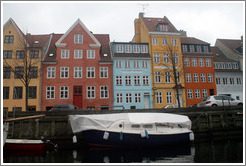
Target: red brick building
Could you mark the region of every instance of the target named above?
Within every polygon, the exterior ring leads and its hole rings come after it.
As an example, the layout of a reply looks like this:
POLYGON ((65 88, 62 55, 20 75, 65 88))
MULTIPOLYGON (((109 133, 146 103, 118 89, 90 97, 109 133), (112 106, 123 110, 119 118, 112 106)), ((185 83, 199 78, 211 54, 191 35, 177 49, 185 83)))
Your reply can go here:
POLYGON ((186 87, 187 102, 187 106, 191 106, 201 102, 202 101, 204 97, 217 94, 216 89, 215 77, 213 61, 213 57, 210 48, 210 44, 208 43, 192 37, 181 37, 181 41, 182 51, 184 66, 184 72, 186 87))
POLYGON ((93 35, 82 22, 79 18, 63 35, 55 34, 51 34, 50 39, 49 48, 43 60, 43 85, 42 106, 42 110, 46 110, 57 104, 73 104, 82 109, 99 109, 108 108, 113 105, 112 86, 112 63, 109 44, 110 40, 108 34, 100 35, 93 35))

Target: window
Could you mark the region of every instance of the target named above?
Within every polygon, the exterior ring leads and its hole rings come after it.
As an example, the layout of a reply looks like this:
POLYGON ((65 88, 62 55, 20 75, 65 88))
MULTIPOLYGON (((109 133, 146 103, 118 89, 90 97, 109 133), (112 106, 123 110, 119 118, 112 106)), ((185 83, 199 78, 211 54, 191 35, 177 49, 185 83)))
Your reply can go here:
POLYGON ((199 58, 199 65, 200 67, 204 67, 204 59, 203 58, 199 58))
POLYGON ((201 46, 197 46, 197 52, 202 52, 202 50, 201 46))
POLYGON ((204 53, 205 52, 209 52, 209 50, 208 46, 203 46, 204 53))
POLYGON ((207 67, 211 67, 211 59, 210 58, 206 58, 206 65, 207 67))
POLYGON ((22 97, 23 87, 14 87, 13 95, 13 99, 22 99, 22 97))
POLYGON ((221 84, 221 79, 220 78, 216 78, 216 83, 217 85, 221 84))
POLYGON ((199 82, 199 77, 197 73, 194 73, 193 76, 193 81, 195 82, 199 82))
POLYGON ((208 96, 207 89, 202 89, 202 97, 204 98, 208 96))
POLYGON ((30 53, 30 58, 33 59, 38 59, 39 55, 39 51, 37 50, 31 50, 30 53))
POLYGON ((163 24, 159 24, 158 28, 159 26, 159 31, 166 32, 168 32, 168 25, 163 24))
POLYGON ((185 66, 190 66, 190 59, 189 58, 185 58, 184 60, 185 64, 185 66))
POLYGON ((108 78, 108 67, 100 67, 100 78, 108 78))
POLYGON ((195 98, 200 98, 200 89, 195 89, 195 98))
POLYGON ((116 76, 116 85, 122 85, 122 76, 116 76))
POLYGON ((237 62, 233 63, 232 64, 232 69, 238 69, 239 67, 237 62))
POLYGON ((227 83, 227 78, 225 76, 223 79, 222 77, 223 83, 225 86, 227 83))
POLYGON ((67 86, 61 86, 60 89, 60 99, 68 99, 69 97, 69 87, 67 86))
POLYGON ((116 103, 123 103, 123 97, 122 93, 117 93, 116 96, 116 103))
POLYGON ((23 51, 16 51, 16 59, 24 59, 25 57, 25 52, 23 51))
POLYGON ((12 57, 12 51, 3 51, 3 59, 11 59, 12 57))
POLYGON ((192 66, 196 67, 197 65, 197 59, 196 58, 192 58, 192 66))
POLYGON ((87 59, 95 59, 95 50, 87 50, 87 59))
POLYGON ((82 78, 82 67, 74 67, 74 78, 82 78))
POLYGON ((213 74, 208 74, 208 82, 213 82, 213 74))
POLYGON ((148 68, 148 61, 147 60, 143 60, 142 63, 142 68, 148 68))
POLYGON ((66 50, 62 49, 61 52, 61 59, 68 59, 70 54, 70 50, 66 50))
POLYGON ((195 48, 194 45, 191 45, 189 46, 190 52, 195 52, 195 48))
POLYGON ((15 76, 13 77, 18 78, 22 78, 24 74, 24 67, 15 67, 15 76))
POLYGON ((125 68, 131 68, 131 61, 127 60, 125 62, 125 68))
POLYGON ((140 62, 136 60, 134 60, 134 68, 140 68, 140 62))
POLYGON ((74 52, 74 59, 82 59, 83 57, 83 50, 81 50, 75 49, 74 52))
POLYGON ((87 86, 87 99, 94 99, 96 97, 95 94, 95 87, 93 86, 87 86))
POLYGON ((201 82, 206 82, 206 74, 201 74, 201 82))
POLYGON ((225 64, 226 65, 226 69, 232 69, 231 63, 230 62, 225 64))
POLYGON ((187 45, 182 45, 182 52, 188 52, 188 50, 187 45))
POLYGON ((95 67, 87 67, 87 78, 95 78, 95 67))
POLYGON ((108 86, 100 86, 100 98, 108 98, 109 97, 108 86))
POLYGON ((158 104, 162 104, 163 102, 162 96, 162 92, 156 92, 156 103, 158 104))
POLYGON ((164 62, 165 63, 169 63, 169 54, 168 53, 164 53, 163 56, 164 60, 163 58, 164 62))
POLYGON ((123 44, 117 44, 116 47, 116 52, 119 53, 123 53, 123 44))
POLYGON ((168 45, 168 39, 167 38, 163 38, 162 41, 163 46, 164 45, 168 45))
POLYGON ((140 50, 139 45, 133 45, 133 53, 140 53, 140 50))
POLYGON ((38 76, 38 67, 30 67, 29 70, 29 78, 37 78, 38 76))
POLYGON ((125 85, 130 86, 131 84, 131 76, 125 76, 125 85))
POLYGON ((3 67, 3 79, 9 79, 11 74, 11 68, 9 67, 3 67))
POLYGON ((61 67, 60 70, 60 78, 69 78, 69 67, 61 67))
POLYGON ((148 53, 148 46, 146 45, 141 45, 141 53, 148 53))
POLYGON ((37 87, 35 86, 29 86, 28 89, 28 99, 36 99, 37 89, 37 87))
POLYGON ((135 103, 141 103, 141 94, 139 93, 135 93, 135 103))
POLYGON ((130 93, 126 93, 126 103, 132 103, 132 94, 130 93))
POLYGON ((166 83, 170 83, 171 81, 171 76, 170 72, 165 72, 165 81, 166 83))
POLYGON ((143 76, 143 85, 149 85, 149 77, 147 76, 143 76))
POLYGON ((190 73, 186 73, 186 82, 191 82, 191 74, 190 73))
POLYGON ((115 63, 115 67, 117 68, 121 68, 122 66, 122 62, 120 60, 116 60, 115 63))
POLYGON ((132 53, 132 46, 130 45, 125 45, 125 52, 128 53, 132 53))
POLYGON ((158 38, 152 38, 152 44, 154 45, 158 45, 158 38))
POLYGON ((166 100, 168 104, 172 103, 172 92, 166 92, 166 100))
POLYGON ((77 44, 82 44, 83 42, 83 35, 81 34, 74 34, 74 43, 77 44))
POLYGON ((53 86, 47 86, 46 89, 46 99, 54 99, 55 97, 55 87, 53 86))
POLYGON ((236 78, 237 82, 237 84, 241 84, 239 85, 243 84, 241 82, 241 78, 236 78))
POLYGON ((55 78, 55 73, 56 67, 47 67, 47 78, 55 78))
POLYGON ((4 43, 13 43, 14 37, 13 35, 6 35, 5 38, 4 43))
POLYGON ((193 93, 192 89, 188 89, 187 91, 187 95, 189 99, 192 99, 193 97, 193 93))
POLYGON ((218 62, 214 62, 214 69, 219 69, 220 67, 219 68, 219 63, 218 62))
POLYGON ((140 76, 134 76, 134 84, 135 86, 139 86, 140 84, 140 76))
POLYGON ((172 46, 177 46, 177 39, 171 39, 172 46))
POLYGON ((155 72, 155 83, 161 83, 161 72, 155 72))
POLYGON ((3 87, 3 99, 9 99, 9 87, 3 87))
POLYGON ((175 63, 176 64, 180 63, 179 62, 178 54, 174 53, 173 55, 173 59, 175 63))
POLYGON ((159 53, 154 53, 154 63, 160 63, 160 58, 159 53))
POLYGON ((180 72, 178 71, 176 71, 176 78, 178 83, 180 83, 180 72))

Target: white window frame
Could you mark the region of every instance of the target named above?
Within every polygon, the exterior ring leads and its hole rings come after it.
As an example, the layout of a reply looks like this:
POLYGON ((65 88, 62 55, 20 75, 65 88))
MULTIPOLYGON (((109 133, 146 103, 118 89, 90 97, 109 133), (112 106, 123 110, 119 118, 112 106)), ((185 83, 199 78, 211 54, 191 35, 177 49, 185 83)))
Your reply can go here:
POLYGON ((69 59, 70 54, 70 50, 66 49, 62 49, 61 52, 61 59, 69 59))
POLYGON ((154 53, 154 63, 160 63, 160 57, 159 53, 154 53))
POLYGON ((141 45, 141 53, 148 53, 148 46, 146 45, 141 45))
POLYGON ((172 46, 177 46, 177 39, 172 38, 171 41, 172 46))
POLYGON ((134 60, 133 63, 134 64, 133 68, 140 68, 140 62, 138 60, 134 60))
POLYGON ((126 93, 126 103, 132 103, 132 94, 130 93, 126 93))
POLYGON ((140 86, 140 76, 134 76, 134 86, 140 86))
POLYGON ((195 89, 195 98, 201 98, 200 91, 200 89, 195 89))
POLYGON ((132 45, 128 44, 126 44, 125 47, 125 53, 132 53, 132 45))
POLYGON ((100 86, 100 98, 104 99, 109 98, 109 90, 108 86, 100 86))
POLYGON ((74 78, 82 78, 83 72, 83 71, 82 67, 74 67, 74 78))
POLYGON ((155 72, 155 83, 161 83, 161 73, 162 72, 159 71, 155 72))
POLYGON ((207 89, 202 89, 202 97, 204 98, 208 96, 208 94, 207 89))
POLYGON ((65 79, 69 78, 69 67, 60 67, 60 78, 65 78, 65 79), (67 74, 67 78, 66 76, 67 74))
POLYGON ((123 48, 123 44, 117 44, 116 47, 116 52, 119 53, 123 53, 124 52, 123 48))
POLYGON ((135 93, 135 103, 141 103, 141 93, 135 93))
POLYGON ((122 61, 120 60, 116 60, 115 63, 115 67, 118 68, 122 68, 122 61))
POLYGON ((212 73, 208 73, 207 76, 208 78, 208 82, 213 82, 213 74, 212 73))
POLYGON ((51 79, 55 78, 56 74, 56 67, 47 67, 47 79, 51 79))
POLYGON ((205 52, 209 52, 209 50, 208 46, 203 46, 204 53, 205 52))
POLYGON ((140 46, 138 45, 133 45, 133 53, 140 53, 140 46))
POLYGON ((74 44, 82 44, 83 42, 83 34, 74 34, 74 44))
POLYGON ((211 58, 206 58, 206 67, 211 67, 211 58))
POLYGON ((108 67, 100 67, 100 72, 99 70, 100 74, 99 72, 100 78, 108 78, 108 67))
POLYGON ((171 83, 171 73, 167 71, 165 73, 165 83, 171 83))
POLYGON ((192 82, 191 75, 191 73, 186 73, 186 82, 192 82))
POLYGON ((172 92, 166 92, 166 100, 167 104, 172 104, 173 103, 172 92))
POLYGON ((188 48, 187 45, 182 45, 182 51, 184 52, 188 52, 188 48))
POLYGON ((149 76, 143 76, 143 85, 149 85, 149 76))
POLYGON ((79 49, 75 49, 74 52, 74 59, 82 59, 83 57, 83 50, 79 49))
POLYGON ((187 91, 187 95, 188 99, 192 99, 193 97, 193 90, 192 89, 188 89, 187 91))
POLYGON ((189 45, 189 46, 190 51, 188 52, 195 52, 195 46, 193 45, 189 45))
POLYGON ((97 77, 94 75, 96 74, 95 69, 95 67, 87 67, 86 70, 86 74, 87 72, 86 76, 88 76, 85 78, 93 78, 97 77))
POLYGON ((87 50, 87 59, 95 59, 95 50, 87 50))
POLYGON ((60 99, 69 99, 69 86, 60 86, 60 99))
POLYGON ((123 103, 123 94, 121 93, 116 93, 116 103, 119 103, 117 104, 122 103, 123 103))
POLYGON ((169 59, 169 54, 167 53, 163 53, 163 59, 164 63, 169 63, 170 62, 169 59))
POLYGON ((162 104, 163 102, 162 92, 158 92, 154 93, 156 94, 156 104, 162 104))
POLYGON ((158 45, 158 38, 152 38, 152 44, 154 45, 158 45))
POLYGON ((202 51, 202 47, 199 45, 197 45, 197 52, 201 53, 202 51))
POLYGON ((204 59, 203 58, 199 58, 199 65, 200 67, 204 67, 204 59))
POLYGON ((126 60, 125 63, 125 68, 131 68, 131 61, 130 60, 126 60))
POLYGON ((192 62, 192 66, 195 67, 197 67, 197 59, 195 58, 191 58, 192 62))
POLYGON ((132 82, 131 84, 132 80, 131 82, 131 77, 132 76, 128 75, 126 76, 125 77, 125 85, 127 86, 131 86, 132 82))
POLYGON ((122 76, 118 76, 114 77, 116 78, 116 86, 121 86, 122 84, 122 76))
POLYGON ((46 99, 55 99, 55 86, 46 86, 46 99))
POLYGON ((200 74, 201 78, 201 82, 206 82, 206 74, 204 73, 202 73, 200 74))
POLYGON ((162 38, 162 45, 168 45, 168 38, 162 38))
POLYGON ((193 82, 199 82, 199 77, 198 73, 193 73, 193 82))
POLYGON ((147 60, 143 60, 142 63, 142 68, 148 68, 148 61, 147 60))
POLYGON ((87 89, 86 95, 87 99, 95 99, 96 97, 96 90, 95 86, 87 86, 86 90, 87 89))
POLYGON ((186 58, 184 59, 185 63, 185 66, 190 66, 190 58, 186 58))

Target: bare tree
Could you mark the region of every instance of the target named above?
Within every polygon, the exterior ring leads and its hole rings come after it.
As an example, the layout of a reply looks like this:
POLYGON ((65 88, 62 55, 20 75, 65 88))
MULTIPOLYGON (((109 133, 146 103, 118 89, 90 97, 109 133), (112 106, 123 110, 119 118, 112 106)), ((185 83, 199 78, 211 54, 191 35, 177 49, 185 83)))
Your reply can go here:
POLYGON ((175 94, 178 104, 179 109, 181 106, 179 95, 179 91, 183 88, 181 84, 181 77, 184 73, 183 65, 182 60, 180 62, 180 51, 179 47, 175 44, 168 43, 165 45, 161 46, 159 50, 155 50, 158 52, 164 53, 163 54, 163 58, 161 61, 159 54, 154 55, 154 63, 157 63, 160 68, 163 69, 161 73, 161 75, 164 79, 165 77, 165 82, 174 83, 173 89, 175 90, 176 96, 175 94))
MULTIPOLYGON (((3 65, 6 69, 7 67, 13 75, 14 79, 19 79, 22 83, 24 85, 25 91, 25 110, 28 110, 29 87, 29 85, 32 79, 38 78, 41 72, 40 73, 39 65, 38 65, 41 61, 41 57, 39 57, 39 52, 35 51, 35 50, 33 46, 34 43, 30 43, 27 41, 31 38, 27 36, 29 35, 25 35, 23 40, 16 45, 16 48, 13 48, 13 50, 16 50, 16 56, 12 55, 11 59, 5 58, 5 54, 4 57, 3 65)), ((14 90, 14 95, 16 95, 15 91, 14 90)))

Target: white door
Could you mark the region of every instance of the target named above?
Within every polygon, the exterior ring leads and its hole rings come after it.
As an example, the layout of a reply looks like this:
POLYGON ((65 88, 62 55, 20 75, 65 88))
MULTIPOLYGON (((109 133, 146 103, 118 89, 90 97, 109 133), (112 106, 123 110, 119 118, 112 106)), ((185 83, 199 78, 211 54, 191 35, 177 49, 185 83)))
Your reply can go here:
POLYGON ((150 100, 149 95, 144 95, 144 107, 145 109, 149 109, 149 104, 150 100))
MULTIPOLYGON (((183 107, 183 96, 182 89, 180 89, 178 90, 179 94, 180 107, 183 107)), ((175 96, 176 102, 177 107, 178 106, 178 102, 177 97, 176 97, 175 96)), ((175 92, 176 96, 177 96, 176 91, 175 89, 175 92)))

